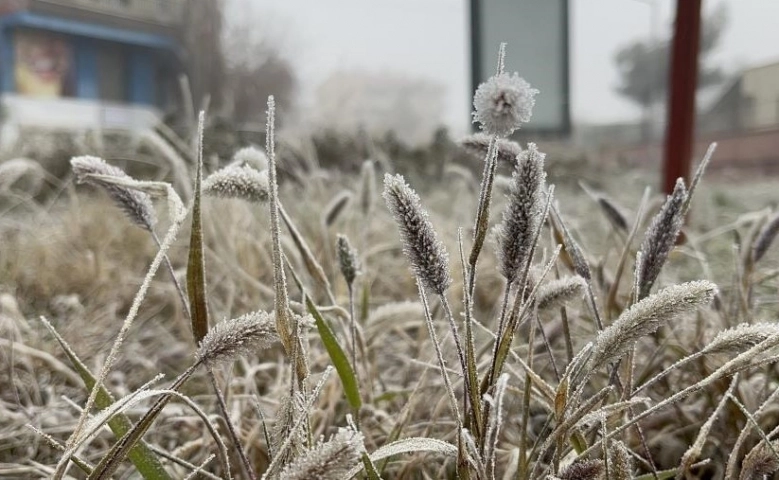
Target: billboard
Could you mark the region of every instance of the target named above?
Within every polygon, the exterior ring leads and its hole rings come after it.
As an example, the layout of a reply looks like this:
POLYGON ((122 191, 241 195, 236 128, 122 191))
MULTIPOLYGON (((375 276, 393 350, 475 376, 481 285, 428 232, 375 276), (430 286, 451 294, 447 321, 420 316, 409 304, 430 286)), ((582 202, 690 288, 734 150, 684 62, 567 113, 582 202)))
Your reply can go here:
POLYGON ((537 95, 532 120, 521 128, 520 133, 566 135, 570 132, 569 45, 569 0, 471 0, 471 28, 472 92, 484 81, 496 73, 498 50, 501 42, 507 42, 507 51, 505 71, 511 73, 516 71, 541 93, 537 95))
POLYGON ((60 97, 66 94, 69 86, 72 53, 68 42, 64 37, 46 32, 21 30, 15 32, 14 38, 15 46, 15 76, 16 92, 23 95, 42 97, 60 97))

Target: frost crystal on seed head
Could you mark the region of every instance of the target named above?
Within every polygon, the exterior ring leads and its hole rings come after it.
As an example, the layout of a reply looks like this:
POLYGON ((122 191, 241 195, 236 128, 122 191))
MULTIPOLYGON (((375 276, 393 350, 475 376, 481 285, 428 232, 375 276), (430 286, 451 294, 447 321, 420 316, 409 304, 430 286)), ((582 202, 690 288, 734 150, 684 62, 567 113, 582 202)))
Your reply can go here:
POLYGON ((269 197, 269 183, 267 170, 259 171, 249 166, 243 166, 231 165, 217 171, 204 180, 202 188, 205 195, 227 198, 235 198, 253 202, 266 202, 269 197))
POLYGON ((529 83, 522 78, 516 73, 510 75, 505 72, 494 76, 479 86, 474 96, 474 123, 478 122, 486 133, 503 137, 507 136, 520 128, 521 124, 530 120, 535 101, 534 97, 539 91, 531 87, 529 83))
POLYGON ((144 229, 150 231, 156 222, 156 218, 151 198, 147 193, 111 183, 96 176, 114 177, 121 179, 134 180, 119 167, 108 164, 100 158, 91 156, 80 156, 71 159, 71 167, 79 183, 84 183, 103 188, 117 205, 123 210, 132 222, 144 229))
POLYGON ((383 182, 385 186, 383 196, 399 228, 405 252, 410 262, 414 272, 419 278, 424 286, 438 294, 443 294, 452 282, 449 274, 448 255, 442 242, 438 239, 426 212, 422 207, 419 197, 414 190, 407 185, 403 176, 386 174, 383 182))

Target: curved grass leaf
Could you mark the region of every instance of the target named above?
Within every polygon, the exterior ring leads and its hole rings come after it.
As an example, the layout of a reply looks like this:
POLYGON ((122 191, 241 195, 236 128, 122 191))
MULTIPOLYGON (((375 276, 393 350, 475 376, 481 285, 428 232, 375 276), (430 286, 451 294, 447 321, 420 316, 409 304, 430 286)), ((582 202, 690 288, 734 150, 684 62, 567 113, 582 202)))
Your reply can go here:
MULTIPOLYGON (((424 452, 439 453, 448 456, 453 457, 457 455, 457 447, 447 442, 430 438, 412 437, 390 443, 379 448, 369 455, 370 460, 374 462, 396 455, 403 453, 409 453, 424 452)), ((344 478, 351 478, 360 472, 362 466, 354 467, 344 478)))
POLYGON ((326 322, 317 308, 308 295, 306 295, 306 306, 308 311, 314 318, 318 332, 343 385, 344 392, 351 407, 356 411, 361 407, 362 403, 357 380, 353 367, 350 363, 346 354, 338 342, 332 330, 326 322))
MULTIPOLYGON (((144 442, 139 442, 128 452, 128 457, 140 474, 147 480, 172 480, 158 458, 144 442)), ((73 365, 74 369, 82 379, 87 389, 91 390, 94 386, 96 379, 76 354, 48 321, 44 320, 44 324, 61 346, 64 352, 73 365)), ((117 414, 107 421, 109 427, 116 437, 120 438, 133 428, 133 424, 125 414, 117 414)), ((101 385, 96 396, 95 405, 102 410, 109 408, 115 401, 110 393, 101 385)))
MULTIPOLYGON (((160 397, 157 401, 135 425, 120 438, 119 440, 100 461, 87 480, 106 480, 112 477, 112 476, 123 460, 128 455, 130 450, 140 443, 143 436, 148 430, 167 404, 173 397, 169 392, 160 397)), ((169 391, 177 391, 191 376, 200 364, 195 363, 177 378, 169 388, 169 391)))

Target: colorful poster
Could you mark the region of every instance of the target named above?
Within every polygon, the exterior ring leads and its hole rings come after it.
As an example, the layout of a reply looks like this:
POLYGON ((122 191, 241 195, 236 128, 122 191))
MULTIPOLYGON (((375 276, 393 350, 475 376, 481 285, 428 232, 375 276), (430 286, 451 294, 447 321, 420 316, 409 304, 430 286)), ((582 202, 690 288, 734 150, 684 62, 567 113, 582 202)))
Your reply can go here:
POLYGON ((16 31, 15 36, 15 78, 17 94, 44 97, 59 97, 65 95, 71 66, 71 50, 67 39, 59 35, 35 31, 16 31))

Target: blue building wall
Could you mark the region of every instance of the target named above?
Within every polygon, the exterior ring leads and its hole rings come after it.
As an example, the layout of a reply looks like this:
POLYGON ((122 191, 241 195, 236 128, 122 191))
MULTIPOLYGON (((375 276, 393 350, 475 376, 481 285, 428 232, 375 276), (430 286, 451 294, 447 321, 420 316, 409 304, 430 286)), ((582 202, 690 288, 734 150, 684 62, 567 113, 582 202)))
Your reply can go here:
POLYGON ((77 98, 96 100, 99 99, 97 49, 94 40, 83 37, 79 37, 74 39, 73 43, 74 71, 75 92, 74 93, 77 98))
POLYGON ((17 93, 15 78, 15 54, 14 31, 35 31, 55 33, 67 39, 71 49, 70 95, 81 99, 100 100, 100 50, 111 52, 113 48, 124 59, 125 91, 125 101, 133 104, 154 105, 158 98, 158 58, 177 58, 179 51, 178 44, 168 37, 141 32, 110 28, 100 25, 39 15, 28 12, 19 12, 0 17, 0 91, 7 93, 17 93))

